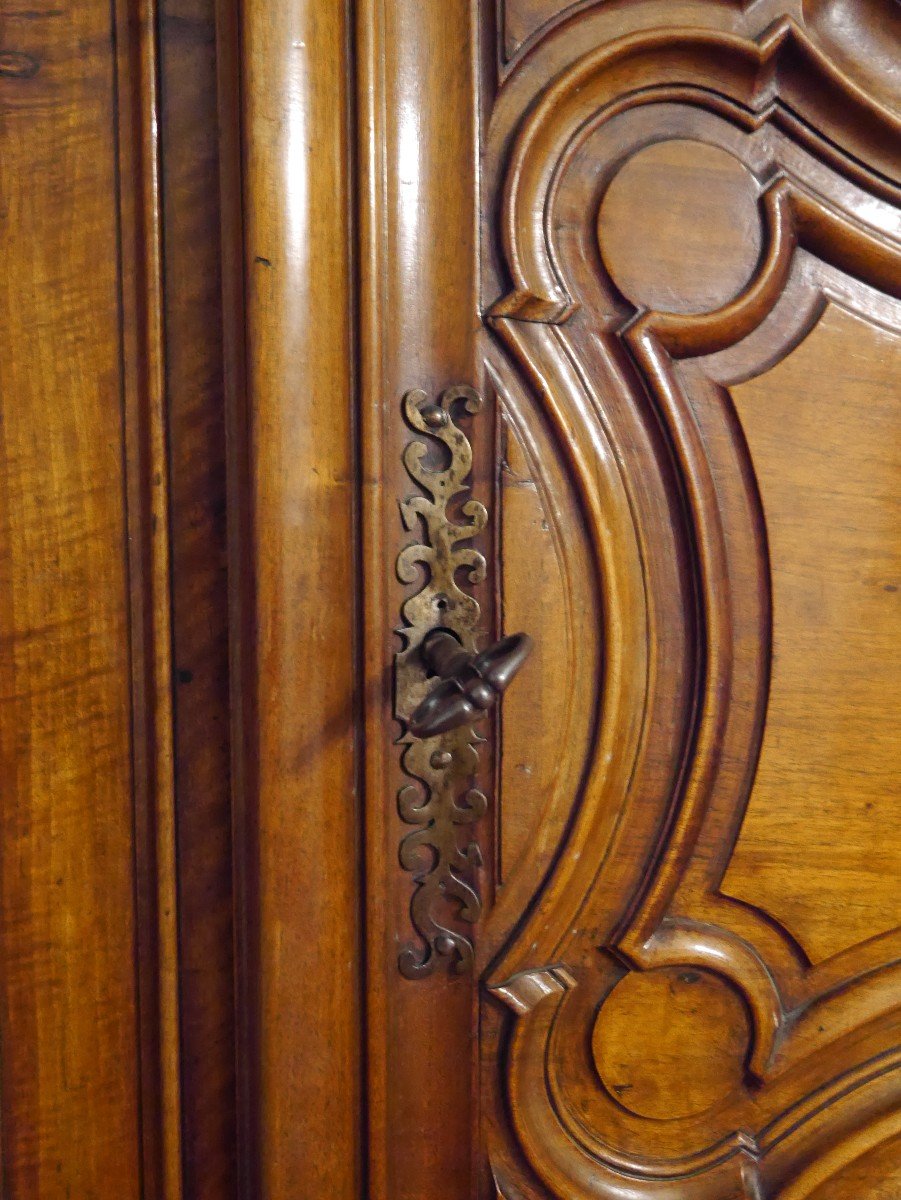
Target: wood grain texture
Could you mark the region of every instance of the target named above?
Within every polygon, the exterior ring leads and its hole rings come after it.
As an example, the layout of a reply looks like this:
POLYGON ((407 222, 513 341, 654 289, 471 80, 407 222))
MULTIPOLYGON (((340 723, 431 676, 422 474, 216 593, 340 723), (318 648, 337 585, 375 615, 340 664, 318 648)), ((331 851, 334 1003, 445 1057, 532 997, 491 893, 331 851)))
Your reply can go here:
POLYGON ((753 175, 739 160, 721 148, 696 141, 669 139, 638 150, 625 161, 604 193, 598 217, 598 241, 605 267, 624 296, 637 307, 677 312, 707 312, 723 306, 742 291, 754 273, 761 252, 762 232, 758 206, 758 187, 753 175), (698 260, 710 263, 706 270, 698 271, 698 260), (728 224, 721 219, 723 211, 731 213, 728 224))
MULTIPOLYGON (((409 389, 420 388, 433 396, 453 385, 479 386, 474 340, 478 325, 476 293, 475 54, 472 6, 465 0, 437 3, 368 1, 357 6, 358 128, 360 132, 360 381, 366 780, 366 831, 368 1187, 372 1200, 410 1200, 439 1191, 449 1199, 471 1195, 473 1185, 474 1043, 475 999, 472 978, 436 972, 427 979, 405 980, 397 969, 398 946, 411 940, 410 901, 415 884, 398 863, 397 848, 408 828, 401 820, 395 797, 404 782, 393 719, 391 667, 402 603, 416 588, 402 586, 393 569, 400 549, 413 540, 400 521, 398 502, 411 493, 401 454, 412 434, 403 421, 401 399, 409 389)), ((492 410, 487 406, 479 421, 472 496, 485 504, 493 446, 492 410)), ((494 603, 488 586, 473 589, 490 629, 494 603)), ((486 862, 494 858, 490 830, 483 821, 475 830, 486 862)), ((490 778, 479 772, 479 788, 490 794, 490 778)), ((482 895, 491 877, 477 880, 482 895)), ((484 541, 476 549, 491 554, 484 541)))
POLYGON ((6 45, 36 63, 31 78, 0 77, 3 108, 4 241, 2 366, 3 698, 0 732, 3 748, 2 1138, 3 1190, 11 1197, 87 1194, 110 1182, 123 1197, 139 1196, 139 1095, 133 1075, 137 1049, 131 757, 128 582, 125 543, 122 386, 119 333, 115 185, 109 7, 97 5, 69 17, 5 23, 6 45), (77 48, 84 38, 107 48, 83 58, 77 48), (28 193, 12 186, 17 175, 42 181, 28 193))
POLYGON ((898 731, 899 560, 897 358, 901 344, 901 100, 897 92, 898 6, 888 0, 300 0, 117 0, 111 10, 9 9, 0 28, 0 230, 7 268, 0 290, 0 794, 0 1192, 13 1199, 296 1200, 887 1200, 898 1191, 899 1082, 898 731), (478 742, 465 733, 465 784, 479 800, 439 828, 403 787, 442 768, 411 757, 404 670, 413 669, 395 631, 429 592, 427 512, 473 528, 442 589, 480 614, 476 646, 523 627, 538 649, 478 742), (459 410, 466 489, 443 500, 454 467, 403 401, 452 389, 484 400, 478 419, 459 410), (409 968, 436 912, 466 943, 456 960, 409 968))
POLYGON ((181 1011, 184 1183, 186 1194, 199 1200, 233 1200, 236 1193, 233 909, 231 836, 224 382, 216 31, 213 0, 166 0, 160 10, 160 139, 167 428, 170 475, 169 519, 171 544, 175 786, 179 872, 179 986, 181 1011))
POLYGON ((497 0, 499 24, 503 34, 501 46, 505 60, 512 59, 516 53, 528 40, 537 36, 545 24, 563 15, 577 6, 578 0, 563 3, 559 0, 497 0))
POLYGON ((232 350, 230 387, 233 500, 232 585, 236 742, 235 817, 239 923, 241 1120, 239 1148, 242 1194, 249 1200, 286 1200, 299 1194, 355 1198, 361 1189, 359 871, 360 818, 355 744, 357 588, 352 394, 353 372, 348 40, 350 32, 344 4, 324 6, 313 0, 293 7, 255 0, 219 13, 219 29, 241 53, 227 52, 238 74, 223 84, 239 102, 240 137, 225 168, 224 204, 242 209, 228 215, 229 300, 239 311, 226 317, 243 341, 244 364, 232 350))
POLYGON ((3 23, 14 69, 0 72, 3 114, 4 273, 2 350, 4 531, 3 634, 5 643, 2 730, 4 811, 3 854, 2 1189, 9 1197, 90 1195, 181 1196, 180 1098, 168 604, 168 535, 163 418, 154 12, 149 6, 11 12, 3 23))
MULTIPOLYGON (((557 435, 557 454, 579 498, 562 525, 585 530, 595 558, 605 656, 583 701, 601 712, 563 809, 570 817, 550 858, 526 849, 507 885, 522 891, 484 982, 513 1011, 506 1028, 489 1001, 483 1008, 487 1133, 493 1180, 501 1195, 704 1197, 880 1193, 897 1111, 897 838, 887 811, 897 785, 898 711, 887 651, 899 640, 893 588, 899 524, 889 479, 897 470, 892 388, 899 267, 898 115, 884 75, 870 90, 821 54, 821 37, 841 37, 841 23, 821 7, 810 31, 794 7, 709 4, 695 31, 653 24, 659 4, 567 6, 502 74, 487 143, 486 303, 510 354, 499 375, 557 435), (829 297, 849 313, 850 329, 820 316, 829 297), (869 824, 866 789, 869 775, 886 809, 869 824), (743 903, 731 898, 722 878, 733 861, 743 903), (879 591, 865 619, 839 615, 879 591), (801 608, 791 596, 798 571, 811 589, 801 608), (816 677, 827 645, 834 611, 837 646, 816 677), (779 785, 772 785, 773 746, 784 755, 779 785), (728 188, 713 165, 730 163, 728 188)), ((865 17, 867 32, 885 50, 891 35, 865 17)))
MULTIPOLYGON (((613 3, 389 4, 373 0, 354 10, 357 154, 358 372, 329 413, 332 437, 358 396, 364 861, 365 1136, 345 1106, 323 1164, 366 1160, 356 1185, 380 1200, 487 1195, 516 1199, 755 1200, 882 1189, 897 1118, 897 934, 884 892, 861 866, 869 844, 860 825, 838 871, 801 852, 821 810, 804 783, 781 788, 796 891, 789 890, 771 826, 755 835, 754 816, 775 810, 761 734, 787 730, 797 778, 806 736, 786 719, 778 668, 787 662, 796 700, 800 675, 778 638, 801 650, 801 623, 780 597, 779 513, 802 517, 823 586, 848 553, 841 539, 816 540, 812 510, 791 500, 843 448, 850 480, 873 474, 874 448, 858 430, 868 395, 887 386, 899 262, 898 105, 885 69, 891 29, 832 4, 617 0, 613 3), (534 695, 512 699, 484 753, 487 807, 478 880, 486 915, 472 930, 478 983, 464 974, 405 978, 396 964, 410 937, 411 882, 396 854, 405 827, 391 667, 399 613, 421 583, 393 566, 418 539, 397 514, 408 493, 402 396, 472 385, 489 398, 473 468, 473 494, 499 515, 483 547, 490 584, 479 593, 488 636, 515 614, 541 641, 534 695), (810 367, 824 360, 816 402, 836 419, 807 417, 811 460, 777 439, 782 391, 796 390, 799 417, 810 367), (819 319, 830 302, 871 326, 881 349, 856 368, 846 336, 819 319), (814 947, 857 887, 867 887, 866 916, 814 947), (746 870, 739 900, 724 881, 732 863, 741 877, 742 844, 779 877, 746 870), (777 432, 755 440, 755 423, 768 415, 777 432)), ((289 1158, 322 1136, 325 1047, 311 1049, 315 1086, 273 1085, 276 1047, 286 1063, 302 1039, 279 1024, 304 1009, 281 988, 301 950, 269 885, 286 890, 302 819, 276 805, 299 687, 266 691, 262 681, 289 679, 286 649, 302 641, 293 610, 300 459, 318 468, 326 442, 306 407, 308 443, 300 445, 283 388, 298 360, 338 370, 349 345, 299 335, 308 312, 336 315, 335 296, 349 293, 344 262, 329 297, 283 287, 265 232, 309 271, 292 203, 321 218, 317 188, 293 167, 293 96, 304 96, 297 128, 311 129, 318 88, 289 65, 331 18, 304 26, 252 7, 243 43, 247 401, 235 405, 234 503, 242 515, 232 561, 241 565, 237 634, 242 943, 245 1147, 263 1146, 244 1190, 287 1195, 289 1158), (287 1120, 314 1105, 307 1143, 287 1120)), ((832 688, 823 704, 852 731, 891 699, 876 676, 867 687, 832 688)), ((843 742, 821 724, 836 808, 850 802, 843 742)), ((352 674, 351 634, 328 607, 330 646, 352 674)), ((346 124, 334 110, 319 152, 344 162, 346 124)), ((315 768, 337 769, 320 707, 321 729, 308 744, 315 768)), ((340 934, 332 925, 305 977, 313 986, 340 934)), ((886 514, 872 561, 890 562, 895 530, 886 514)), ((336 575, 320 548, 316 588, 336 575)), ((339 514, 313 506, 320 531, 339 514)), ((306 1045, 338 1018, 327 1012, 306 1045)))
POLYGON ((498 506, 501 529, 497 559, 504 629, 557 626, 568 650, 567 670, 559 670, 561 647, 535 646, 524 687, 511 688, 502 707, 502 776, 499 782, 497 882, 501 890, 515 874, 517 864, 538 840, 554 843, 554 820, 546 800, 558 790, 560 726, 567 716, 579 639, 575 598, 571 594, 570 564, 565 558, 578 552, 578 546, 563 547, 559 526, 559 488, 566 488, 553 469, 553 452, 534 425, 528 425, 516 400, 506 395, 499 458, 498 506))
POLYGON ((169 527, 160 181, 157 10, 153 2, 123 3, 115 6, 116 86, 120 308, 127 550, 129 573, 135 836, 135 890, 139 932, 137 951, 141 1040, 139 1066, 142 1083, 143 1186, 169 1198, 182 1196, 181 1044, 178 981, 178 938, 172 688, 171 565, 169 527))
POLYGON ((727 893, 759 906, 787 927, 815 964, 901 925, 901 894, 896 882, 897 854, 891 835, 899 806, 898 729, 901 632, 898 595, 901 568, 897 488, 899 333, 830 305, 799 347, 771 371, 731 388, 758 480, 767 530, 773 598, 773 651, 766 724, 747 813, 722 886, 727 893), (827 898, 843 897, 840 922, 827 898), (823 420, 829 413, 829 444, 824 447, 823 420))

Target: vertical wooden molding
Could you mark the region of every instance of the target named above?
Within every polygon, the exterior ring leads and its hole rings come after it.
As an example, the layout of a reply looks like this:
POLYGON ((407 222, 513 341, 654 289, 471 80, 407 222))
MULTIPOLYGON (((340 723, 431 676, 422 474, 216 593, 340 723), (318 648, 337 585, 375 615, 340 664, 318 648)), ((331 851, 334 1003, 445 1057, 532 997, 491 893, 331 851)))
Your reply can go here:
POLYGON ((235 1011, 226 544, 227 525, 221 259, 217 90, 218 63, 213 0, 159 0, 159 100, 167 438, 168 442, 173 684, 173 737, 178 889, 179 1000, 182 1058, 181 1076, 183 1189, 192 1200, 235 1200, 236 1172, 234 1023, 235 1011))
POLYGON ((238 1197, 249 1200, 258 1193, 257 1123, 254 1101, 258 1074, 253 1035, 258 992, 257 969, 250 970, 253 923, 259 909, 253 884, 256 877, 246 866, 258 859, 253 810, 246 804, 247 780, 255 778, 253 763, 256 741, 252 733, 256 724, 253 628, 254 582, 251 570, 239 565, 250 560, 252 541, 251 483, 246 350, 242 178, 242 101, 240 17, 239 0, 216 0, 217 85, 219 120, 219 152, 222 264, 223 366, 226 410, 228 543, 230 726, 235 974, 236 1162, 238 1197))
MULTIPOLYGON (((398 844, 406 831, 398 811, 397 792, 402 785, 391 691, 391 663, 398 646, 394 631, 406 592, 395 571, 396 557, 406 542, 396 502, 410 491, 402 456, 412 434, 402 419, 401 397, 413 388, 433 396, 452 385, 479 386, 476 340, 479 323, 476 280, 476 161, 475 8, 469 1, 360 0, 356 7, 360 224, 360 380, 365 680, 366 814, 368 1199, 440 1195, 446 1200, 463 1200, 473 1194, 471 1151, 476 1075, 460 1048, 475 1046, 473 978, 439 972, 413 983, 398 969, 398 948, 410 939, 410 876, 398 863, 398 844)), ((479 417, 473 497, 484 499, 482 452, 493 446, 492 416, 479 417)))
POLYGON ((159 175, 156 0, 116 0, 118 132, 126 494, 131 615, 136 881, 144 1195, 182 1200, 182 1182, 177 905, 172 705, 171 603, 162 292, 161 221, 159 175))
POLYGON ((354 1200, 362 1195, 360 1152, 361 1108, 359 902, 359 803, 356 754, 356 459, 354 447, 354 268, 352 258, 351 72, 347 4, 312 0, 287 5, 272 0, 223 1, 219 10, 222 81, 224 247, 230 478, 234 782, 239 1014, 239 1165, 243 1200, 292 1200, 300 1194, 354 1200))

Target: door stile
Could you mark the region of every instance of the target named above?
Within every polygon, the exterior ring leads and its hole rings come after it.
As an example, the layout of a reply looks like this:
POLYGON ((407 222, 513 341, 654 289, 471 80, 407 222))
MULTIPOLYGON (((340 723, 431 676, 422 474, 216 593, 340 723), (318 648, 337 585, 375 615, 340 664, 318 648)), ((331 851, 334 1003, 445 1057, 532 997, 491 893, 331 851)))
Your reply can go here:
MULTIPOLYGON (((455 384, 479 387, 477 271, 477 7, 466 0, 441 2, 362 0, 357 5, 360 282, 360 425, 361 431, 365 746, 365 858, 368 1152, 370 1200, 463 1200, 474 1195, 473 1136, 476 1106, 476 988, 472 967, 459 975, 444 961, 423 978, 404 978, 398 962, 406 947, 428 953, 411 920, 411 900, 419 882, 399 860, 400 844, 413 828, 398 813, 398 792, 415 781, 401 769, 404 730, 395 716, 394 657, 403 647, 401 605, 424 585, 401 583, 395 563, 402 548, 422 540, 417 521, 405 531, 399 505, 420 492, 402 463, 405 446, 421 437, 404 419, 403 399, 412 389, 421 389, 431 402, 455 384)), ((489 403, 478 416, 461 421, 474 452, 472 496, 487 504, 494 421, 489 403)), ((475 587, 482 609, 481 628, 492 629, 491 580, 475 587)), ((489 822, 484 817, 476 827, 485 864, 491 861, 489 822)), ((478 785, 489 792, 490 746, 481 747, 478 785)), ((473 544, 491 562, 487 530, 473 544)), ((488 873, 478 868, 474 882, 485 891, 488 873)), ((454 922, 458 913, 450 904, 444 912, 454 922)))

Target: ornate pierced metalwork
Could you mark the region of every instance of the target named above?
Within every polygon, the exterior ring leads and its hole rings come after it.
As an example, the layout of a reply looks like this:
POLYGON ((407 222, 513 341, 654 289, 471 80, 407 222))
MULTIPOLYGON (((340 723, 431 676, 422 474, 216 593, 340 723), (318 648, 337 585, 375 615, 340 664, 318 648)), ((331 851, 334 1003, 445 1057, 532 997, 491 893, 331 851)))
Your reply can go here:
POLYGON ((465 650, 474 651, 481 606, 458 585, 462 574, 473 584, 485 579, 485 558, 468 543, 487 526, 487 511, 481 503, 470 498, 458 508, 464 523, 457 523, 448 515, 448 505, 468 488, 473 456, 470 443, 453 418, 460 408, 474 416, 482 407, 481 397, 469 386, 455 386, 444 391, 436 404, 421 389, 408 392, 404 398, 404 413, 411 428, 430 439, 409 441, 402 456, 407 472, 424 493, 408 497, 400 506, 405 529, 423 533, 422 540, 405 547, 398 556, 396 570, 401 583, 414 584, 425 574, 426 582, 402 605, 404 649, 395 657, 395 715, 404 723, 402 767, 414 782, 402 786, 396 798, 401 819, 418 827, 403 838, 399 853, 401 865, 414 876, 415 886, 409 911, 418 941, 403 947, 398 960, 400 972, 409 979, 430 975, 442 961, 459 974, 471 968, 474 950, 470 938, 455 925, 477 922, 482 909, 474 878, 482 861, 477 841, 464 832, 486 812, 487 798, 472 784, 478 764, 477 744, 482 741, 470 724, 421 740, 406 728, 411 716, 432 686, 420 650, 424 637, 437 627, 454 632, 465 650))

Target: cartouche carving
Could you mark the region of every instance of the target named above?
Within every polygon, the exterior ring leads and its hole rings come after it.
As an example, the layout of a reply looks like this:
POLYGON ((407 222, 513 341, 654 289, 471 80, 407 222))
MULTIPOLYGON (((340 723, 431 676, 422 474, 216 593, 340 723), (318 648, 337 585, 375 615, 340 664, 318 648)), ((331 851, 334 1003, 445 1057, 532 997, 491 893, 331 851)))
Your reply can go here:
MULTIPOLYGON (((899 245, 866 217, 887 202, 897 207, 899 179, 881 150, 897 133, 897 120, 854 88, 790 20, 780 19, 754 41, 715 30, 643 30, 588 51, 537 93, 518 128, 499 128, 498 217, 507 290, 488 317, 558 439, 596 555, 606 637, 596 744, 586 758, 564 845, 548 874, 534 874, 534 900, 486 976, 486 985, 513 1010, 502 1065, 513 1142, 547 1194, 588 1200, 630 1194, 670 1200, 777 1195, 809 1155, 835 1143, 842 1129, 897 1103, 899 1058, 884 1042, 897 991, 897 935, 866 943, 815 968, 772 917, 718 890, 747 800, 764 704, 768 646, 767 555, 753 474, 724 389, 694 359, 728 350, 761 330, 792 285, 810 313, 843 274, 887 295, 898 295, 899 245), (720 310, 693 315, 635 311, 616 289, 597 253, 597 207, 617 163, 651 136, 687 137, 717 135, 726 150, 745 146, 761 177, 765 244, 757 275, 720 310), (585 1057, 586 1036, 623 971, 687 970, 717 974, 740 994, 751 1018, 750 1053, 737 1052, 735 1084, 702 1120, 691 1116, 679 1133, 620 1104, 585 1057), (641 423, 648 396, 667 429, 688 502, 660 523, 670 489, 641 423), (660 620, 651 601, 686 585, 671 569, 680 545, 694 547, 692 576, 702 603, 680 600, 681 623, 660 620), (571 962, 580 985, 560 988, 542 963, 571 962), (743 546, 759 585, 731 567, 730 548, 743 546), (621 849, 630 843, 654 848, 643 865, 621 849)), ((774 323, 766 348, 770 359, 789 350, 774 323)), ((533 1178, 510 1156, 512 1179, 533 1178)))
MULTIPOLYGON (((425 391, 412 390, 404 398, 404 412, 410 427, 431 441, 410 440, 402 456, 406 470, 423 491, 404 500, 400 507, 405 528, 412 532, 424 527, 424 539, 403 548, 395 565, 400 582, 414 584, 424 568, 428 580, 402 605, 404 649, 395 658, 395 715, 406 723, 435 682, 428 679, 420 651, 425 636, 438 627, 455 633, 464 649, 474 651, 480 604, 458 585, 459 573, 465 569, 472 584, 485 578, 485 558, 469 544, 487 525, 487 509, 472 498, 459 506, 466 523, 458 524, 448 515, 448 505, 468 488, 473 456, 470 443, 453 418, 457 405, 473 416, 481 410, 482 400, 472 387, 458 386, 445 389, 438 403, 430 403, 425 391), (432 462, 439 452, 444 461, 432 462)), ((402 975, 412 979, 430 975, 442 960, 458 974, 471 969, 474 951, 469 937, 454 926, 454 922, 476 923, 481 914, 480 898, 471 881, 482 863, 478 842, 465 834, 486 812, 487 798, 471 784, 479 763, 475 745, 481 740, 469 724, 437 736, 419 739, 406 731, 401 740, 403 769, 415 782, 402 786, 397 797, 399 815, 407 823, 419 827, 405 836, 400 847, 400 864, 415 877, 415 888, 411 902, 411 921, 420 941, 403 948, 397 961, 402 975)))

